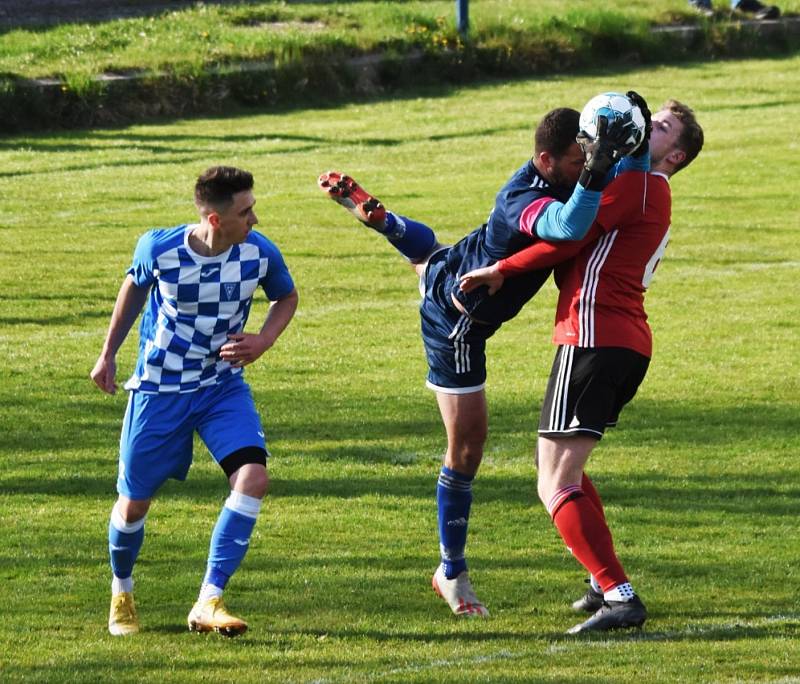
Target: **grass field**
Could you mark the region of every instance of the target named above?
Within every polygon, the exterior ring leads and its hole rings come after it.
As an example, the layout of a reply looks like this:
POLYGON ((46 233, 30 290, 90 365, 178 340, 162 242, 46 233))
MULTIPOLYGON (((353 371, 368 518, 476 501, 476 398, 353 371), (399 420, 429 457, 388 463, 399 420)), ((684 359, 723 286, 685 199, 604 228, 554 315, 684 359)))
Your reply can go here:
MULTIPOLYGON (((800 108, 796 82, 800 55, 776 60, 725 62, 490 84, 442 92, 426 91, 368 105, 0 139, 0 326, 0 459, 0 677, 3 681, 472 682, 800 682, 797 515, 800 498, 796 274, 800 260, 795 189, 800 181, 796 129, 800 108), (537 500, 531 457, 535 422, 553 351, 549 341, 555 297, 552 284, 489 342, 491 433, 475 492, 469 549, 473 580, 493 614, 488 622, 457 622, 429 588, 437 559, 434 488, 444 441, 433 397, 423 386, 425 369, 418 333, 415 278, 390 248, 315 190, 317 173, 338 166, 357 176, 390 206, 431 223, 445 240, 455 240, 484 220, 497 189, 529 154, 532 124, 553 105, 579 106, 598 91, 635 87, 654 104, 674 94, 697 108, 708 144, 694 165, 674 178, 673 239, 648 296, 656 350, 647 382, 594 455, 590 470, 605 500, 618 551, 652 614, 643 632, 576 639, 562 633, 575 622, 567 603, 583 591, 582 572, 563 547, 537 500), (201 580, 210 531, 228 489, 199 443, 188 482, 166 485, 149 515, 145 544, 135 573, 142 634, 122 641, 106 634, 109 583, 105 530, 115 493, 116 445, 126 396, 103 396, 88 380, 135 239, 147 228, 192 220, 191 186, 198 172, 212 163, 232 163, 254 171, 261 228, 281 246, 301 291, 300 311, 279 344, 246 373, 267 426, 274 486, 243 568, 230 583, 228 603, 251 622, 251 630, 237 641, 188 634, 184 622, 201 580)), ((136 346, 130 339, 119 357, 122 377, 132 368, 136 346)), ((266 311, 261 301, 251 314, 252 327, 266 311)))

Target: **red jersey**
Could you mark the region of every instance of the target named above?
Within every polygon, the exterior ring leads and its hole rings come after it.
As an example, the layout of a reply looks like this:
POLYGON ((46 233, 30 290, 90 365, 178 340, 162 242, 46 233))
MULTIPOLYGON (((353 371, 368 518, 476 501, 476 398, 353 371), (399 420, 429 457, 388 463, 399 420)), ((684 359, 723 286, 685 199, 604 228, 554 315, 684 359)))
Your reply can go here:
POLYGON ((644 307, 644 294, 668 242, 671 213, 671 195, 667 177, 662 174, 630 171, 620 175, 604 189, 600 209, 591 233, 592 242, 568 243, 534 245, 500 263, 500 270, 507 275, 519 272, 524 268, 540 268, 553 260, 554 255, 559 252, 566 256, 577 247, 579 251, 572 259, 556 267, 555 278, 560 290, 553 339, 554 343, 585 347, 621 347, 631 349, 648 357, 652 355, 652 337, 644 307))

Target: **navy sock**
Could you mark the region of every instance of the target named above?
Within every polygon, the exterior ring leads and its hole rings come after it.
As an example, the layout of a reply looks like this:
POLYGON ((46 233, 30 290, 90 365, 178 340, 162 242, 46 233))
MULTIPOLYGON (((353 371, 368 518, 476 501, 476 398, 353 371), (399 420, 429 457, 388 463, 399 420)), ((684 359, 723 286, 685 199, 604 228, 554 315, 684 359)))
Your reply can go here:
POLYGON ((108 536, 110 563, 114 576, 120 579, 126 579, 130 577, 144 539, 144 530, 145 518, 132 523, 127 523, 117 512, 116 507, 112 512, 108 530, 108 536))
POLYGON ((386 228, 384 233, 393 246, 412 262, 419 262, 429 256, 437 242, 435 234, 431 228, 424 224, 395 214, 387 211, 386 220, 386 228))
POLYGON ((211 584, 220 589, 224 589, 230 577, 240 565, 247 551, 251 534, 256 522, 260 500, 243 495, 238 492, 232 492, 221 512, 212 534, 207 567, 204 584, 211 584), (241 503, 245 500, 246 504, 241 503))
POLYGON ((450 580, 467 569, 466 559, 464 555, 467 537, 469 513, 472 500, 472 476, 467 476, 443 466, 440 472, 437 488, 438 519, 441 557, 446 577, 450 580))

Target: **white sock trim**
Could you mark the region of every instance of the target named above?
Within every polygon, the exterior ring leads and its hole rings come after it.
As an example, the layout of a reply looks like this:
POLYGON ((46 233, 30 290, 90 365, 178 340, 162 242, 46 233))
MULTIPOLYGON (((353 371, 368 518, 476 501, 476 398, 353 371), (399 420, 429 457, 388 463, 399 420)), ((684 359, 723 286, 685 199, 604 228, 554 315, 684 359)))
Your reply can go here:
POLYGON ((223 589, 219 588, 212 584, 204 583, 201 587, 198 599, 198 601, 203 602, 207 601, 211 598, 220 597, 223 595, 223 589))
POLYGON ((262 500, 258 498, 249 496, 233 489, 225 503, 225 507, 240 514, 254 519, 257 518, 261 507, 262 500))
POLYGON ((145 525, 146 515, 136 522, 127 522, 119 512, 116 503, 111 512, 111 523, 116 530, 122 533, 129 534, 133 533, 141 529, 145 525))
POLYGON ((113 576, 111 589, 112 595, 116 595, 120 593, 133 593, 133 581, 132 576, 123 579, 113 576))
POLYGON ((631 600, 636 595, 629 581, 616 586, 609 591, 604 593, 604 600, 622 602, 631 600))

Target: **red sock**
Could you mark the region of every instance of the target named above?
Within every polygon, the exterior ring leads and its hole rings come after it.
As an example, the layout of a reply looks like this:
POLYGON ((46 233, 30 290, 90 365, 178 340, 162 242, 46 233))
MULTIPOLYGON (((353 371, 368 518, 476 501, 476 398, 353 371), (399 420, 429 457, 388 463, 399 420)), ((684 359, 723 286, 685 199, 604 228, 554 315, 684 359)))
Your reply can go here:
POLYGON ((581 488, 586 496, 595 506, 599 511, 605 520, 604 508, 600 497, 592 481, 584 471, 582 478, 581 488))
POLYGON ((577 559, 596 579, 605 592, 618 585, 629 581, 614 551, 611 534, 602 514, 581 488, 573 486, 560 491, 571 490, 565 497, 559 497, 559 491, 552 499, 562 498, 552 512, 553 521, 566 545, 577 559))

